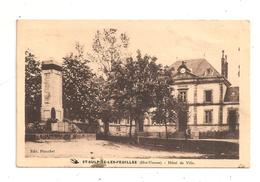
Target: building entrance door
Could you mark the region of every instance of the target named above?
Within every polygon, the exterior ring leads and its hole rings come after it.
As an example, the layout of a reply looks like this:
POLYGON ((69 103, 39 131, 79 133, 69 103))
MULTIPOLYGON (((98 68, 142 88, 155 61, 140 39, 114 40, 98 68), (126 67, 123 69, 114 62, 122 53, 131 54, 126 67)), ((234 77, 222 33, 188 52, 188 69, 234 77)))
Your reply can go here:
POLYGON ((177 127, 178 131, 183 132, 185 132, 187 128, 187 121, 188 117, 187 115, 188 113, 184 111, 180 111, 179 113, 178 120, 178 129, 177 127))
POLYGON ((231 110, 229 110, 228 113, 228 120, 229 130, 230 132, 234 132, 236 130, 236 126, 238 117, 237 114, 237 110, 233 109, 231 110))

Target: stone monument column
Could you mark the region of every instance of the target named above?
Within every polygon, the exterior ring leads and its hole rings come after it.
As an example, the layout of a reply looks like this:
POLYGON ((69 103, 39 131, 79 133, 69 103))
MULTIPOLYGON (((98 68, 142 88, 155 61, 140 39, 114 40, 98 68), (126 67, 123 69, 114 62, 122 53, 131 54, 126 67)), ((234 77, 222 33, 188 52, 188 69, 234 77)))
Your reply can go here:
POLYGON ((57 119, 59 123, 63 121, 63 116, 62 95, 62 64, 53 60, 49 60, 47 61, 43 61, 42 64, 42 94, 41 115, 41 119, 42 121, 46 121, 51 118, 53 119, 57 119))

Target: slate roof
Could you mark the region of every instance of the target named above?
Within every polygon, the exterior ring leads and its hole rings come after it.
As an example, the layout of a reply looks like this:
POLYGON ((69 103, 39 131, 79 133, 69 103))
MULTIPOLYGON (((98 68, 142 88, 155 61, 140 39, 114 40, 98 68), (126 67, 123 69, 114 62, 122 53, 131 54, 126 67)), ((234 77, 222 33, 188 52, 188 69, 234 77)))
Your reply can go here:
POLYGON ((228 87, 225 95, 224 102, 239 102, 239 87, 228 87))
POLYGON ((221 77, 221 74, 205 59, 188 59, 190 60, 185 60, 177 61, 170 66, 170 69, 172 69, 173 76, 174 75, 178 72, 177 70, 178 68, 182 63, 184 61, 187 68, 191 70, 191 73, 197 76, 202 77, 221 77), (209 69, 213 72, 211 74, 207 74, 207 70, 209 69))

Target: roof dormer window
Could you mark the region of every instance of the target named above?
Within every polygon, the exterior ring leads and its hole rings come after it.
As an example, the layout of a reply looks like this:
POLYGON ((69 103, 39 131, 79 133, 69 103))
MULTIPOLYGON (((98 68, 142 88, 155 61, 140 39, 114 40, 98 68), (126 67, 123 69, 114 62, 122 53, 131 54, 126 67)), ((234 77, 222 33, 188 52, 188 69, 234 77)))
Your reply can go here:
POLYGON ((213 74, 213 70, 211 68, 207 68, 205 72, 205 75, 208 76, 212 76, 213 74))

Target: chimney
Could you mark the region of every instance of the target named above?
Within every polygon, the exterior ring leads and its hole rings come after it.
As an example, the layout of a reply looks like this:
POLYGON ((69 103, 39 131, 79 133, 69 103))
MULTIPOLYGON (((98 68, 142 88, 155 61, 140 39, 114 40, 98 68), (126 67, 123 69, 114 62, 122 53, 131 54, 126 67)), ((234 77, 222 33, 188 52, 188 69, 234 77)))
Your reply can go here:
POLYGON ((228 78, 228 68, 227 55, 225 55, 225 75, 224 75, 227 80, 228 78))
POLYGON ((224 50, 222 50, 221 64, 221 75, 224 76, 224 69, 225 65, 224 67, 225 61, 224 54, 224 50))
POLYGON ((227 79, 228 77, 228 68, 227 55, 224 54, 224 50, 222 50, 221 65, 221 75, 227 79))

